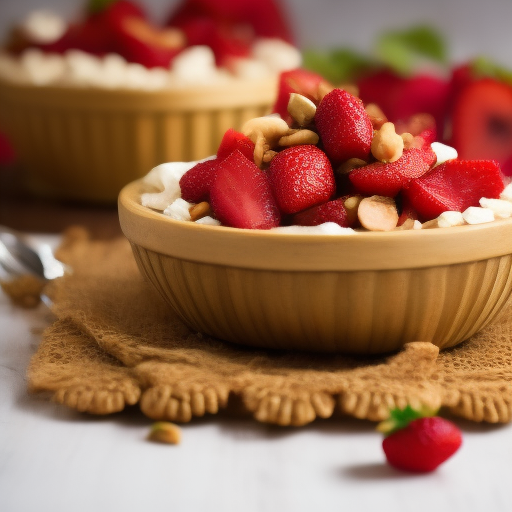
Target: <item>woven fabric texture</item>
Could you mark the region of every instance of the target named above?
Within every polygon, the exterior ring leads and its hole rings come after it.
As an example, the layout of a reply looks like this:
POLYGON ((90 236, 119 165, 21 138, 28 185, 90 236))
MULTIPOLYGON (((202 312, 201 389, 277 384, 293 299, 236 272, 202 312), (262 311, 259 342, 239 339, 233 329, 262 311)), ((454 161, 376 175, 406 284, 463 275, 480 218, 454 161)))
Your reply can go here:
POLYGON ((401 352, 384 357, 363 357, 260 350, 233 345, 188 330, 139 274, 128 241, 123 238, 107 241, 91 240, 82 229, 67 231, 58 256, 73 268, 73 273, 52 283, 47 290, 54 302, 55 321, 46 331, 28 369, 28 387, 31 392, 50 392, 54 400, 74 409, 94 414, 109 414, 138 403, 143 413, 152 419, 188 422, 194 417, 234 410, 251 415, 258 421, 284 425, 302 426, 318 418, 342 414, 375 421, 387 419, 390 408, 412 406, 441 407, 455 415, 478 422, 504 423, 512 421, 512 305, 508 304, 500 316, 492 325, 455 348, 440 352, 432 343, 419 341, 407 344, 401 352))

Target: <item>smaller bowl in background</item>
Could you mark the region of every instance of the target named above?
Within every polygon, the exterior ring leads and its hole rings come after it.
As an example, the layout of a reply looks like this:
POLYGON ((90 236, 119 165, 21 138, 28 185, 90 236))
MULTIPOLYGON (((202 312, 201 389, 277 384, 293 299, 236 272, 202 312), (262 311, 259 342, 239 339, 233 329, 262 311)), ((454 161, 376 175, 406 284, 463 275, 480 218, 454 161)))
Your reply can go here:
POLYGON ((223 134, 229 128, 239 129, 246 120, 267 114, 275 100, 277 89, 277 77, 258 80, 232 80, 225 83, 157 91, 100 89, 58 86, 22 85, 0 81, 0 125, 11 141, 27 176, 27 185, 35 194, 49 197, 105 203, 115 203, 122 186, 145 175, 149 169, 163 162, 174 161, 193 161, 215 154, 223 134))
POLYGON ((435 229, 382 232, 361 232, 351 235, 301 235, 203 225, 175 220, 142 206, 140 201, 143 185, 140 180, 123 187, 118 202, 121 228, 131 244, 139 269, 183 321, 192 329, 231 342, 255 347, 363 354, 377 354, 398 350, 409 341, 429 341, 443 349, 459 344, 490 323, 500 311, 512 293, 512 218, 484 224, 435 229))

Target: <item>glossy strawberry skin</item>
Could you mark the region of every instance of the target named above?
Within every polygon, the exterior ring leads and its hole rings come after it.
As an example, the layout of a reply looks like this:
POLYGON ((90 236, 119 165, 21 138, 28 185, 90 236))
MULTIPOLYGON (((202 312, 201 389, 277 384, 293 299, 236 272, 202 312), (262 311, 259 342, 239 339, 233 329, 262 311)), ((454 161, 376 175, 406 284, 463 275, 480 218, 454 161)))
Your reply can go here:
POLYGON ((494 159, 503 165, 512 155, 512 87, 508 85, 489 78, 476 80, 465 86, 454 103, 452 119, 452 135, 450 144, 457 149, 460 159, 494 159))
POLYGON ((253 160, 255 145, 247 136, 230 128, 225 132, 217 151, 217 158, 221 160, 225 158, 230 154, 237 149, 241 151, 249 160, 253 160))
POLYGON ((327 222, 333 222, 343 227, 349 227, 350 223, 349 222, 346 208, 345 208, 343 199, 336 199, 294 214, 292 220, 292 224, 306 226, 315 226, 327 222))
POLYGON ((406 184, 411 180, 419 177, 428 172, 436 160, 436 154, 429 148, 424 150, 422 149, 413 148, 404 151, 402 157, 396 161, 391 163, 376 162, 354 170, 349 175, 349 179, 357 192, 367 195, 378 195, 390 197, 395 197, 406 184))
POLYGON ((351 158, 368 159, 370 154, 370 148, 373 135, 373 126, 361 100, 341 89, 334 89, 323 98, 318 107, 315 118, 316 125, 326 153, 335 165, 351 158))
POLYGON ((215 177, 219 161, 218 159, 213 159, 200 162, 186 172, 179 181, 181 192, 181 197, 185 200, 192 203, 198 203, 204 201, 209 201, 210 189, 215 177))
POLYGON ((268 170, 269 178, 273 193, 281 212, 285 214, 293 214, 311 207, 328 201, 334 193, 336 188, 333 170, 329 160, 323 151, 312 145, 304 145, 291 147, 280 152, 272 159, 268 170))
POLYGON ((210 203, 216 217, 223 225, 243 229, 268 229, 278 226, 280 222, 280 214, 270 187, 267 174, 259 169, 253 162, 247 159, 240 151, 236 150, 219 163, 210 190, 210 203))
POLYGON ((404 428, 396 431, 384 439, 382 444, 388 463, 401 470, 416 472, 428 472, 432 471, 454 454, 462 444, 462 436, 460 430, 451 422, 437 416, 416 419, 404 428))
POLYGON ((434 168, 427 174, 411 181, 404 187, 403 193, 408 202, 418 213, 422 221, 430 220, 438 216, 445 211, 462 211, 471 206, 478 206, 480 197, 498 198, 504 186, 499 164, 495 161, 487 160, 482 161, 450 160, 434 168))

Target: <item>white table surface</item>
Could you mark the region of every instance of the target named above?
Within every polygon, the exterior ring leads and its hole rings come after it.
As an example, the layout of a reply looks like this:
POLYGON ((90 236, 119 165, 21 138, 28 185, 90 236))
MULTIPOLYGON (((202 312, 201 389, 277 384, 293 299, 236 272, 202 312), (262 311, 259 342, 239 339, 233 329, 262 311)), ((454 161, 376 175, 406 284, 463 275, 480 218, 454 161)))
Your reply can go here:
POLYGON ((105 417, 93 417, 77 413, 39 396, 31 396, 26 392, 25 370, 40 340, 40 332, 50 321, 44 305, 35 310, 23 310, 12 305, 0 290, 0 512, 171 511, 245 512, 330 510, 396 512, 508 512, 512 511, 512 424, 493 426, 455 420, 463 431, 464 443, 458 453, 433 473, 421 475, 401 473, 386 465, 381 446, 381 435, 374 430, 375 424, 351 419, 322 420, 301 428, 285 428, 263 425, 249 419, 209 417, 182 426, 182 443, 177 446, 155 444, 146 440, 151 422, 136 409, 105 417))

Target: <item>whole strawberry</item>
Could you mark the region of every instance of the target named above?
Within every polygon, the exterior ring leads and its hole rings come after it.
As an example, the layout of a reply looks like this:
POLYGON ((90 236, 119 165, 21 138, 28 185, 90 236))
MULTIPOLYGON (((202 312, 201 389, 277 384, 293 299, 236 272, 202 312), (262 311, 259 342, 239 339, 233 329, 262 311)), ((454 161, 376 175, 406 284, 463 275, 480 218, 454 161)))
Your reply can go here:
POLYGON ((315 146, 311 145, 299 145, 284 150, 277 154, 271 161, 268 173, 271 187, 280 211, 286 214, 292 214, 311 207, 328 201, 335 192, 335 179, 331 164, 325 153, 315 146))
POLYGON ((315 122, 326 153, 335 165, 351 158, 356 158, 368 161, 373 133, 372 123, 360 99, 341 89, 334 89, 323 98, 316 111, 315 122))
POLYGON ((378 429, 387 435, 382 444, 385 455, 389 464, 399 469, 414 472, 429 472, 434 470, 454 454, 462 444, 462 434, 456 425, 449 421, 425 410, 417 411, 408 406, 404 409, 396 409, 391 412, 390 419, 378 425, 378 429))

